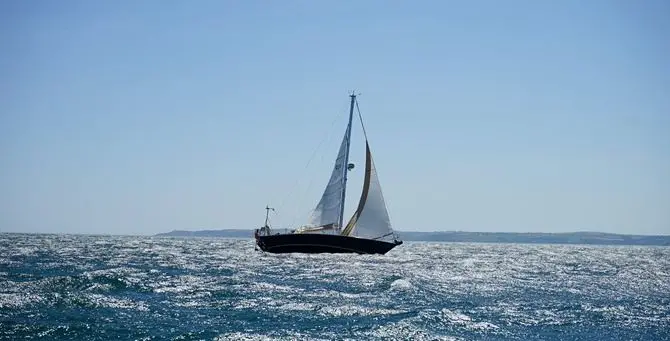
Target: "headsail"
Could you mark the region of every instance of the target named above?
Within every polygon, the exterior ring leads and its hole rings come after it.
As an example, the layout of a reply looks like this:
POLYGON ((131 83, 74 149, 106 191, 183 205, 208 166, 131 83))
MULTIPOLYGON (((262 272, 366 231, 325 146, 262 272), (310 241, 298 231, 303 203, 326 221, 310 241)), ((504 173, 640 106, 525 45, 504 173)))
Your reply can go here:
POLYGON ((330 179, 325 189, 319 202, 313 211, 308 224, 315 226, 322 226, 330 224, 339 224, 340 220, 342 202, 344 199, 342 194, 345 185, 346 159, 350 127, 346 131, 340 147, 330 179))
POLYGON ((393 240, 394 238, 389 216, 383 196, 380 183, 378 179, 368 142, 366 140, 366 162, 364 183, 363 188, 358 206, 352 217, 342 232, 342 235, 354 236, 373 239, 388 240, 393 240))

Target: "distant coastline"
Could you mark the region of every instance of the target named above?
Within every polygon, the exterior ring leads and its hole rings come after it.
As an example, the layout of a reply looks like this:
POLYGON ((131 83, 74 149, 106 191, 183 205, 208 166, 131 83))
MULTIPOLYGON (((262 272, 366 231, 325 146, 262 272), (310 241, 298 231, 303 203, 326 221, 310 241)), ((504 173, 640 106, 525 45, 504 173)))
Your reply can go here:
MULTIPOLYGON (((608 245, 638 245, 661 246, 670 246, 670 236, 654 235, 632 235, 592 232, 550 233, 526 233, 504 232, 474 232, 452 231, 419 232, 405 231, 397 231, 400 238, 406 241, 453 242, 503 243, 565 244, 608 245)), ((249 229, 224 229, 220 230, 200 230, 196 231, 176 230, 170 232, 155 234, 159 237, 210 237, 233 238, 252 238, 253 231, 249 229)))

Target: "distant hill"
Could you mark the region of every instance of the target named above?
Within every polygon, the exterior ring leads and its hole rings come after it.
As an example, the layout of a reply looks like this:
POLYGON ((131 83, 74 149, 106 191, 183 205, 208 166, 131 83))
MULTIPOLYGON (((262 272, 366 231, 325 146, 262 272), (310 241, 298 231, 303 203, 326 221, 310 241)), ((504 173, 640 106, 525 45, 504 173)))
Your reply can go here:
POLYGON ((550 233, 521 233, 499 232, 464 232, 460 231, 438 232, 415 232, 401 231, 397 233, 405 240, 468 242, 511 243, 532 243, 555 244, 582 244, 605 245, 653 245, 670 246, 670 236, 628 235, 594 232, 550 233))
MULTIPOLYGON (((397 231, 400 238, 405 241, 465 242, 496 243, 531 243, 554 244, 579 244, 602 245, 649 245, 670 246, 670 236, 628 235, 593 232, 551 233, 523 233, 501 232, 475 232, 453 231, 419 232, 397 231)), ((237 238, 252 238, 254 231, 245 229, 225 229, 223 230, 205 230, 193 231, 175 230, 170 232, 157 234, 156 236, 167 237, 214 237, 237 238)))

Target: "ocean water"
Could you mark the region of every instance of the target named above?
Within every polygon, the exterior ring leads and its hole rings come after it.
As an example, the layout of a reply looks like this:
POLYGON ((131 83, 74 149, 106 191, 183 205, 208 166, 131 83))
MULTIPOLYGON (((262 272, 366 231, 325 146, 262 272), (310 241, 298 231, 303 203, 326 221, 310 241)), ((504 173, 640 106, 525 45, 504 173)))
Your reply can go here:
POLYGON ((347 340, 670 340, 670 247, 627 247, 509 244, 426 243, 409 241, 385 255, 273 255, 255 251, 252 239, 184 239, 136 237, 0 234, 0 339, 5 340, 347 340))

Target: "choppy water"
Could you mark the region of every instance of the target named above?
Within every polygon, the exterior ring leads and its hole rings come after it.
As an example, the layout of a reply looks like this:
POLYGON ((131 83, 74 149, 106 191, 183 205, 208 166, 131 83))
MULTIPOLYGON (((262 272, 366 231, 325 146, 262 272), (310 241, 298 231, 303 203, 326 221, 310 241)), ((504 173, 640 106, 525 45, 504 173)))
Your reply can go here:
POLYGON ((627 247, 439 243, 407 243, 384 255, 272 255, 254 251, 253 240, 153 238, 0 234, 0 339, 161 340, 458 340, 670 340, 670 247, 627 247))

